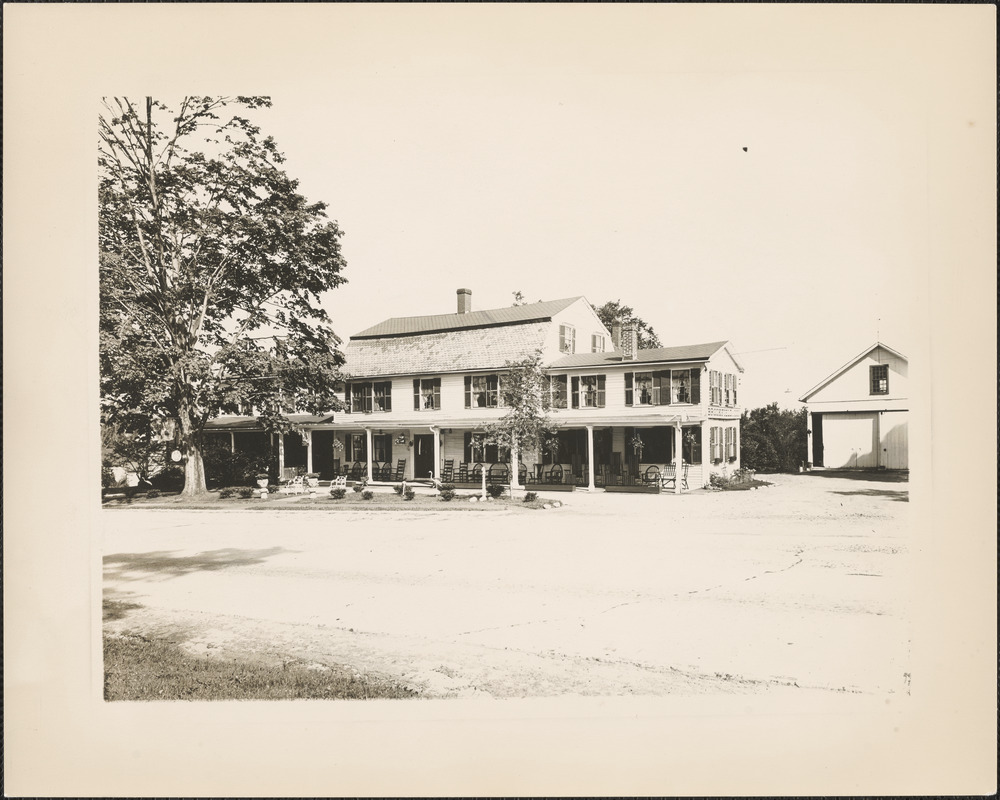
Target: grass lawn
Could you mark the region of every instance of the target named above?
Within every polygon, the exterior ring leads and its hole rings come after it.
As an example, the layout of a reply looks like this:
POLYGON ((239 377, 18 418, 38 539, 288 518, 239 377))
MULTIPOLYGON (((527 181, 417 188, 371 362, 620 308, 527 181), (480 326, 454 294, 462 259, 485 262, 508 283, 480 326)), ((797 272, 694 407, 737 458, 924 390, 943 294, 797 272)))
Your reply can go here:
POLYGON ((392 683, 365 676, 360 677, 343 668, 308 668, 298 665, 269 666, 244 660, 191 656, 173 643, 136 636, 106 636, 104 640, 104 698, 110 701, 193 700, 377 699, 397 699, 417 697, 415 692, 392 683))

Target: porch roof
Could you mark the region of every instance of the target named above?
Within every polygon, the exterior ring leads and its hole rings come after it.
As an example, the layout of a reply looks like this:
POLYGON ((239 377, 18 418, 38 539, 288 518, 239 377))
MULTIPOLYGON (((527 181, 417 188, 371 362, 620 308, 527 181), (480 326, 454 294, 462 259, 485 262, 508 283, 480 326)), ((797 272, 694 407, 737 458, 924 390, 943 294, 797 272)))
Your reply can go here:
MULTIPOLYGON (((216 418, 206 423, 205 429, 212 431, 258 431, 263 430, 256 416, 246 416, 228 415, 216 418)), ((309 424, 322 424, 331 423, 335 420, 333 414, 320 415, 304 414, 290 414, 286 417, 292 422, 298 425, 309 424)))

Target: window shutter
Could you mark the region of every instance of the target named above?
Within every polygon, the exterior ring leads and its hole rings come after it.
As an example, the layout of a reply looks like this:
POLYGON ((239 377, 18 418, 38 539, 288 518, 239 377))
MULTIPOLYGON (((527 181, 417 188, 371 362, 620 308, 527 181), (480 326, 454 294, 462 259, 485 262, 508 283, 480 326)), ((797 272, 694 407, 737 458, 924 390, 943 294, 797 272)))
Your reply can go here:
POLYGON ((472 377, 468 375, 464 377, 465 407, 466 408, 472 408, 472 393, 471 391, 472 377))
POLYGON ((670 405, 672 401, 671 394, 671 374, 669 370, 658 372, 653 374, 654 388, 659 384, 659 405, 670 405))
POLYGON ((690 371, 690 381, 691 403, 695 405, 700 404, 700 381, 701 369, 697 367, 693 367, 690 371))
POLYGON ((580 407, 579 386, 580 382, 579 376, 574 376, 572 379, 572 408, 576 409, 580 407))
POLYGON ((471 432, 466 431, 464 434, 464 463, 471 463, 471 440, 472 436, 471 432))
POLYGON ((345 462, 354 462, 353 453, 353 438, 351 434, 347 434, 344 438, 345 438, 345 462))
POLYGON ((345 413, 351 413, 352 409, 352 389, 350 383, 346 383, 345 386, 344 399, 345 409, 345 413))
POLYGON ((413 379, 413 407, 415 411, 420 409, 420 379, 413 379))
POLYGON ((605 407, 606 393, 606 377, 600 374, 597 378, 597 394, 596 405, 601 408, 605 407))
POLYGON ((628 407, 633 405, 633 372, 625 372, 625 403, 628 407))
POLYGON ((391 412, 392 408, 392 382, 390 381, 384 384, 385 389, 384 404, 384 408, 386 412, 391 412))

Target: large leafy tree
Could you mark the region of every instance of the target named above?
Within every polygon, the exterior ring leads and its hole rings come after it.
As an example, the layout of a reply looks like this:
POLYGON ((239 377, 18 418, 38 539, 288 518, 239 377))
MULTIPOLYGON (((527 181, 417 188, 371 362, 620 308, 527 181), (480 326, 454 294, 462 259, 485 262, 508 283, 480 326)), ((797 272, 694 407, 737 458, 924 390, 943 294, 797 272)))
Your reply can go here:
POLYGON ((329 317, 320 305, 320 295, 344 282, 340 227, 326 216, 324 203, 308 202, 282 167, 283 158, 272 138, 263 135, 250 119, 272 104, 262 97, 185 97, 175 110, 149 97, 137 103, 128 98, 105 98, 99 121, 99 229, 102 422, 145 429, 172 421, 178 446, 185 457, 185 494, 205 491, 201 436, 206 421, 219 414, 254 406, 270 430, 289 430, 289 410, 320 412, 339 407, 333 393, 343 359, 329 317))
POLYGON ((637 328, 638 349, 655 349, 663 346, 652 327, 642 319, 636 315, 633 308, 622 304, 620 300, 612 300, 594 308, 601 321, 607 329, 611 330, 613 325, 617 323, 622 324, 634 323, 637 328))

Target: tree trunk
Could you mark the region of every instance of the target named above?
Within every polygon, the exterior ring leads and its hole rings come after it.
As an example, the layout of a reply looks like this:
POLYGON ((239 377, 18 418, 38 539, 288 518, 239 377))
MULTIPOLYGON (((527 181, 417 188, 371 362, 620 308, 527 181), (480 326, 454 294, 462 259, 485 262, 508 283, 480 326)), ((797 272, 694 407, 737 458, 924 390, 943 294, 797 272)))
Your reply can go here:
POLYGON ((186 496, 195 496, 203 494, 207 491, 203 460, 201 450, 201 432, 194 427, 191 414, 186 402, 182 402, 179 413, 180 448, 184 458, 185 485, 182 494, 186 496))

